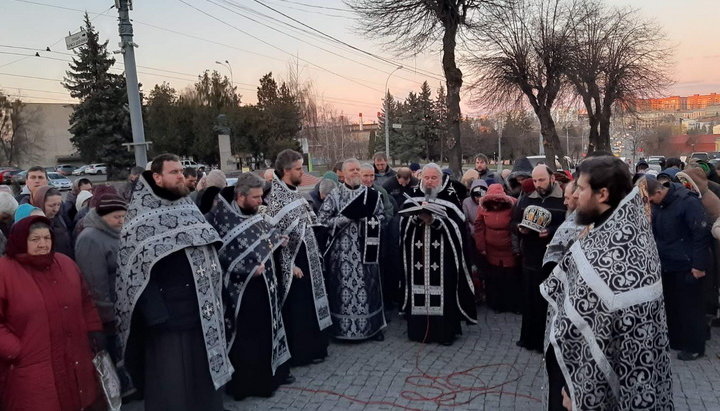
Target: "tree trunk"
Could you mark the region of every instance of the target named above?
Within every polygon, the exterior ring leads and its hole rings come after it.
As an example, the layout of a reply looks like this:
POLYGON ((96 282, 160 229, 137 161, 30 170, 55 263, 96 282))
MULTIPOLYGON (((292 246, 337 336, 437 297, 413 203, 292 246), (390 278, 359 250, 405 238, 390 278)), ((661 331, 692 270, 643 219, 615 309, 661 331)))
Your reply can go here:
POLYGON ((453 140, 453 146, 448 150, 449 166, 456 176, 462 176, 462 156, 461 129, 460 90, 463 82, 461 70, 457 66, 455 56, 457 26, 457 22, 449 21, 444 23, 445 29, 443 40, 443 52, 442 65, 446 80, 448 117, 447 122, 449 139, 453 140))
POLYGON ((612 111, 612 107, 607 104, 603 104, 602 111, 599 118, 599 133, 597 141, 597 150, 611 152, 610 139, 610 130, 612 111))
POLYGON ((537 109, 537 115, 539 119, 541 127, 541 134, 543 137, 543 144, 545 151, 546 163, 554 172, 556 169, 555 157, 557 157, 561 165, 564 169, 568 169, 568 165, 563 152, 554 121, 552 117, 550 108, 543 106, 537 109))

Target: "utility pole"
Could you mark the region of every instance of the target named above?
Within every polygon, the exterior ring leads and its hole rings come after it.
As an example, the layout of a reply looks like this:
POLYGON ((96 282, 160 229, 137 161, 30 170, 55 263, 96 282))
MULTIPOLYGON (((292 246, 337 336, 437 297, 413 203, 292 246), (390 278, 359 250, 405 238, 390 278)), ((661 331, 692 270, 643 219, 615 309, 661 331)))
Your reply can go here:
POLYGON ((119 13, 119 34, 121 38, 120 47, 123 55, 129 108, 130 113, 133 142, 125 145, 134 148, 135 160, 137 166, 145 168, 147 164, 147 146, 151 143, 145 141, 141 105, 135 59, 134 50, 137 46, 133 41, 133 28, 129 16, 129 10, 132 9, 132 0, 115 0, 115 5, 119 13))
POLYGON ((385 154, 389 162, 391 157, 390 150, 389 140, 390 120, 390 108, 388 98, 389 93, 388 88, 388 83, 391 76, 397 71, 403 69, 403 66, 401 65, 391 72, 389 74, 386 80, 385 87, 385 123, 385 154))

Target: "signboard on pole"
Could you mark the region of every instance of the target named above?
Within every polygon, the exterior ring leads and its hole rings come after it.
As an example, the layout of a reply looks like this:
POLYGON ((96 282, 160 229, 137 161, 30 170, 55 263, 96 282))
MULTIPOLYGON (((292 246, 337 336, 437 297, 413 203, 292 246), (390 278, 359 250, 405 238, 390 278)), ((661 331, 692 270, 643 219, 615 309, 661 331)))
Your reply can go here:
POLYGON ((88 40, 86 31, 83 30, 75 34, 71 34, 65 38, 66 46, 69 51, 75 48, 86 44, 88 40))

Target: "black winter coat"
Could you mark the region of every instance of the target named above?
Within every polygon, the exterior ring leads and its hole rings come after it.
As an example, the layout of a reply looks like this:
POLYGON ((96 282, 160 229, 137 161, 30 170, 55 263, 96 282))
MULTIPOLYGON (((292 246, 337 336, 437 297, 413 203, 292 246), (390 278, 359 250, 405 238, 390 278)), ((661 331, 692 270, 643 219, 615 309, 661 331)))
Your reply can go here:
POLYGON ((564 222, 566 215, 566 207, 564 203, 563 191, 559 184, 555 183, 552 191, 547 197, 542 197, 535 191, 520 198, 513 211, 511 223, 511 231, 519 237, 522 260, 522 264, 524 268, 540 270, 547 245, 551 240, 559 226, 564 222), (549 233, 547 237, 541 238, 537 232, 531 230, 526 234, 519 233, 518 226, 522 221, 525 208, 531 205, 535 205, 546 209, 551 212, 552 217, 547 229, 549 233))
POLYGON ((688 272, 693 268, 704 271, 709 268, 710 258, 709 250, 710 242, 710 233, 704 208, 696 194, 691 192, 679 183, 673 183, 661 204, 652 206, 652 224, 653 232, 659 253, 663 272, 673 272, 677 271, 688 272))

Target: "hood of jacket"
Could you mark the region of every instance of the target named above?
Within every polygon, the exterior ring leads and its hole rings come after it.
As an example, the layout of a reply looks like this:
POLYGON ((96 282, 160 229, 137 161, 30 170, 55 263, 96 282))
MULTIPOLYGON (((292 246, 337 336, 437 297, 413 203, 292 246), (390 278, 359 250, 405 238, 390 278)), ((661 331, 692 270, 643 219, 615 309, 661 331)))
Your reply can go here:
POLYGON ((97 212, 96 209, 91 209, 83 219, 83 224, 86 229, 91 227, 101 231, 105 233, 113 238, 120 239, 120 231, 113 228, 108 225, 97 212))
MULTIPOLYGON (((554 183, 553 184, 553 188, 550 193, 546 198, 552 197, 559 198, 564 198, 564 194, 562 189, 560 185, 556 182, 554 183)), ((528 194, 530 198, 539 198, 541 197, 536 188, 532 193, 528 194)))

